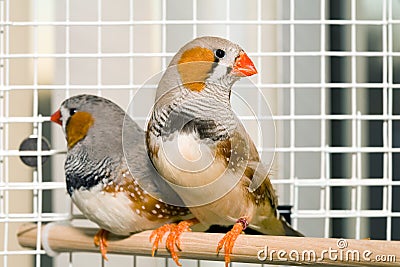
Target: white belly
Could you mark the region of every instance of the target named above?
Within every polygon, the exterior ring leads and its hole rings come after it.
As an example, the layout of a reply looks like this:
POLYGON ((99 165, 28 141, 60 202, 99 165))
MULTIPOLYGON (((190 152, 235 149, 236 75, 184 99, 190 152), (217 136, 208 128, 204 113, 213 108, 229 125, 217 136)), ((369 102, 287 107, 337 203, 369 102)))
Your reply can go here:
POLYGON ((209 203, 222 196, 227 192, 221 184, 221 178, 225 170, 225 164, 219 160, 215 158, 213 149, 206 144, 202 144, 197 140, 195 136, 189 135, 180 135, 176 134, 172 140, 168 140, 163 143, 160 137, 157 141, 159 148, 157 157, 153 157, 153 161, 159 173, 172 184, 172 188, 176 191, 188 207, 201 205, 209 203))
POLYGON ((215 158, 214 152, 213 148, 199 141, 194 135, 176 134, 172 140, 163 141, 159 137, 156 143, 160 144, 157 158, 152 158, 158 170, 165 179, 177 185, 182 186, 195 187, 204 186, 211 183, 219 178, 225 169, 225 164, 215 158))
POLYGON ((238 184, 242 178, 242 172, 237 173, 232 169, 228 169, 225 162, 219 157, 214 157, 215 149, 211 146, 201 143, 195 136, 183 134, 177 135, 171 140, 165 141, 162 143, 161 138, 157 140, 158 144, 163 144, 159 146, 158 157, 153 159, 157 169, 164 178, 177 186, 174 189, 188 206, 195 217, 199 219, 201 223, 208 225, 212 224, 231 225, 239 218, 244 216, 250 217, 253 212, 254 207, 247 202, 246 194, 238 184))
POLYGON ((154 229, 166 222, 162 220, 158 221, 149 221, 146 217, 136 213, 131 207, 131 200, 127 197, 125 193, 121 192, 115 194, 101 192, 102 185, 98 185, 88 190, 75 190, 71 198, 75 204, 88 219, 94 222, 104 229, 118 235, 128 235, 135 232, 151 229, 154 229))
POLYGON ((253 214, 256 207, 247 199, 242 189, 238 186, 237 186, 221 198, 213 202, 203 206, 195 207, 190 208, 190 210, 195 217, 203 224, 208 225, 214 224, 227 226, 232 225, 240 218, 245 217, 250 222, 252 219, 253 214))

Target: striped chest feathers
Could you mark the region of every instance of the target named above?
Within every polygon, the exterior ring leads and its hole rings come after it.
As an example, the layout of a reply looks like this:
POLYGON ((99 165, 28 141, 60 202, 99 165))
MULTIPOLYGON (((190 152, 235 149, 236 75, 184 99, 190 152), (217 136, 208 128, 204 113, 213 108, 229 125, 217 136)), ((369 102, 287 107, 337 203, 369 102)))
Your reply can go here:
POLYGON ((118 164, 116 164, 110 157, 106 157, 101 160, 91 160, 88 153, 85 149, 76 149, 76 153, 68 153, 66 158, 65 165, 66 184, 69 195, 72 195, 75 190, 83 189, 88 190, 95 186, 99 184, 106 184, 113 178, 111 170, 117 168, 118 164))

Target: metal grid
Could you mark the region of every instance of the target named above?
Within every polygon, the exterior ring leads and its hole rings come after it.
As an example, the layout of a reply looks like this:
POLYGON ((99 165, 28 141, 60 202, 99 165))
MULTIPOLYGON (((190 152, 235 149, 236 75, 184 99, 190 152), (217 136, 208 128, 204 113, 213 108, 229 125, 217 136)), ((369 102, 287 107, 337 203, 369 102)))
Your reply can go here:
MULTIPOLYGON (((125 107, 148 77, 164 69, 177 49, 192 38, 202 35, 218 35, 235 41, 242 45, 256 64, 259 74, 252 80, 263 93, 271 106, 277 128, 276 167, 274 178, 282 203, 294 206, 292 216, 294 226, 310 236, 358 238, 375 237, 373 219, 380 218, 385 234, 377 237, 389 240, 400 238, 394 226, 400 222, 400 208, 394 200, 400 184, 396 167, 399 150, 397 139, 399 114, 396 103, 400 86, 400 48, 396 40, 400 39, 400 2, 395 0, 339 1, 344 16, 339 18, 333 16, 334 1, 301 0, 203 1, 198 0, 122 1, 33 0, 27 5, 21 1, 1 0, 0 5, 0 81, 1 87, 0 146, 0 233, 4 238, 0 245, 0 266, 13 266, 17 264, 44 266, 82 266, 88 262, 101 262, 100 256, 86 253, 62 255, 52 261, 42 256, 45 252, 39 248, 40 237, 37 250, 24 250, 16 244, 15 232, 19 224, 25 222, 49 222, 70 219, 72 213, 76 214, 64 189, 63 164, 65 145, 60 130, 55 127, 50 129, 48 116, 64 98, 84 92, 103 95, 125 107), (18 151, 19 142, 30 134, 45 136, 51 140, 53 150, 24 153, 18 151), (24 167, 18 159, 20 155, 37 155, 39 164, 35 170, 24 167), (344 46, 333 50, 332 32, 334 27, 342 28, 344 46), (379 38, 372 40, 381 47, 376 51, 366 46, 370 27, 379 32, 379 38), (339 58, 342 63, 342 79, 334 80, 336 70, 332 62, 339 58), (51 170, 45 174, 40 157, 51 155, 51 170), (343 102, 341 109, 335 109, 334 99, 339 91, 343 102), (377 58, 381 65, 366 69, 368 59, 377 58), (372 69, 382 78, 378 82, 367 79, 372 69), (371 136, 380 131, 377 144, 371 144, 371 136), (371 103, 382 108, 374 113, 370 108, 371 103), (371 206, 371 199, 380 204, 378 208, 371 206), (376 90, 378 96, 375 100, 370 94, 376 90), (373 122, 380 123, 378 128, 372 129, 373 122), (379 187, 379 191, 370 191, 372 187, 379 187), (51 105, 53 109, 45 109, 45 105, 51 105), (378 192, 375 201, 372 192, 378 192), (380 175, 372 175, 376 169, 380 175), (378 160, 371 156, 378 154, 378 160)), ((167 260, 141 257, 111 256, 107 266, 123 264, 154 266, 173 264, 167 260)), ((184 261, 186 266, 207 266, 208 262, 184 261)), ((136 119, 144 126, 146 113, 136 119)), ((262 96, 258 95, 256 105, 263 105, 262 96)), ((260 151, 267 150, 258 137, 260 151)), ((243 116, 245 124, 250 119, 243 116)))

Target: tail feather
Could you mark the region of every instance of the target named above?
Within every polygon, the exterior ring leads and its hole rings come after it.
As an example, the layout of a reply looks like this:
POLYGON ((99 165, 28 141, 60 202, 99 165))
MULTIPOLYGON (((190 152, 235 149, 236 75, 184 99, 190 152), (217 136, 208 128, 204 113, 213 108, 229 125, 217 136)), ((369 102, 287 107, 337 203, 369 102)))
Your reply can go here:
POLYGON ((279 218, 284 230, 286 236, 292 236, 303 237, 305 236, 296 230, 292 228, 292 227, 285 219, 282 215, 278 215, 281 217, 279 218))
POLYGON ((254 224, 250 224, 249 227, 257 231, 267 235, 288 236, 292 236, 303 237, 304 235, 292 227, 278 211, 275 216, 265 216, 261 218, 258 222, 254 222, 254 224))

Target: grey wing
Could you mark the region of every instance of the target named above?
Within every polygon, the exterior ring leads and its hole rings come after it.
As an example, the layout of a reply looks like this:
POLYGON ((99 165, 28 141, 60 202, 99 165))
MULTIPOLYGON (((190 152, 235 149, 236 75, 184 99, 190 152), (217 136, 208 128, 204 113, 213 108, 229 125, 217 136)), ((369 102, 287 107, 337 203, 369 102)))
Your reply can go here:
POLYGON ((171 204, 177 206, 185 206, 182 200, 163 177, 159 175, 159 174, 153 165, 148 155, 145 143, 145 132, 133 121, 128 116, 125 120, 123 132, 123 147, 125 160, 129 170, 136 181, 142 188, 155 198, 160 200, 168 204, 171 204))

